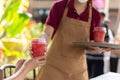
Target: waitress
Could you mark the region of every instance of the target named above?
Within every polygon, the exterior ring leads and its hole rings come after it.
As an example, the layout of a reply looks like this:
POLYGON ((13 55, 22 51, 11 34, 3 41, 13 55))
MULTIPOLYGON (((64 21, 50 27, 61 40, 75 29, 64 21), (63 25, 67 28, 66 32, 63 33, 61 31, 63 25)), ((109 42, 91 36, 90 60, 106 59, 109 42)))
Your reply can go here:
POLYGON ((88 76, 86 60, 85 52, 85 48, 83 47, 74 46, 72 43, 72 42, 79 41, 85 41, 87 42, 93 39, 93 33, 92 31, 94 27, 99 26, 100 22, 100 15, 98 11, 92 7, 92 0, 59 0, 55 1, 50 10, 50 12, 47 18, 46 23, 46 28, 42 36, 46 38, 47 42, 49 42, 52 37, 52 44, 47 53, 47 59, 46 63, 41 69, 37 78, 37 80, 88 80, 88 76))

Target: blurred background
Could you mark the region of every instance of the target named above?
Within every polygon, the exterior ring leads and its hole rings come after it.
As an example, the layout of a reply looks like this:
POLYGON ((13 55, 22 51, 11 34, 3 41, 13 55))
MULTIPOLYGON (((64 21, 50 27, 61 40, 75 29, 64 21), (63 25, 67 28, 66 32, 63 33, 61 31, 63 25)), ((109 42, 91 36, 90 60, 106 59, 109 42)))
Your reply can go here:
MULTIPOLYGON (((14 64, 20 59, 23 58, 30 58, 29 51, 29 45, 32 38, 38 38, 41 34, 45 27, 44 23, 45 23, 46 18, 49 13, 50 7, 55 0, 0 0, 0 65, 7 64, 7 63, 14 64)), ((105 20, 111 21, 110 22, 110 28, 112 31, 115 39, 115 43, 120 44, 120 5, 120 0, 93 0, 93 4, 96 9, 100 12, 104 12, 106 15, 105 20)), ((113 54, 117 59, 117 61, 118 61, 120 53, 119 51, 117 52, 112 52, 113 54)), ((117 63, 116 65, 118 65, 117 63)))

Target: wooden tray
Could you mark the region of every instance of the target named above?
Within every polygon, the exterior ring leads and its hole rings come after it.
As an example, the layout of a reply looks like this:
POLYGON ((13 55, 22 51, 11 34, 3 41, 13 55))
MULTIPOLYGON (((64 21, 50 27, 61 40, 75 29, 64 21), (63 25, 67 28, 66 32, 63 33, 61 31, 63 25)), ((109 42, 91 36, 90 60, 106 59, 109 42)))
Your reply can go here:
POLYGON ((118 44, 113 44, 107 43, 95 42, 81 42, 77 41, 79 42, 73 42, 74 45, 81 46, 86 46, 84 47, 91 46, 97 46, 103 48, 107 48, 120 49, 120 45, 118 44))

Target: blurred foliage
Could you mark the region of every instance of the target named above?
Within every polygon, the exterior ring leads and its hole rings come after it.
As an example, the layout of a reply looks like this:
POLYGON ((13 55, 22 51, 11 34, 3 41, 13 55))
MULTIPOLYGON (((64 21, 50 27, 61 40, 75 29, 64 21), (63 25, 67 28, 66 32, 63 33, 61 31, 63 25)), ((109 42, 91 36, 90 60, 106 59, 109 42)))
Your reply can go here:
POLYGON ((9 37, 13 37, 17 34, 20 33, 29 21, 30 20, 30 16, 26 13, 24 12, 20 12, 19 9, 20 5, 22 0, 8 0, 8 5, 6 5, 6 7, 4 9, 4 13, 1 18, 0 21, 0 27, 1 27, 6 30, 4 30, 4 35, 5 36, 1 35, 3 36, 1 37, 7 36, 6 35, 7 35, 11 36, 9 37), (7 34, 5 35, 5 32, 7 34))
POLYGON ((42 31, 43 31, 45 27, 46 26, 41 23, 37 23, 32 20, 31 21, 31 17, 30 13, 27 13, 25 8, 21 8, 21 5, 25 6, 25 4, 28 8, 28 2, 26 5, 26 3, 24 4, 25 1, 29 1, 27 0, 0 0, 1 4, 0 5, 2 5, 2 10, 1 9, 0 11, 2 11, 0 16, 0 43, 1 41, 0 49, 3 49, 1 53, 0 52, 0 56, 3 55, 4 55, 4 58, 0 58, 1 59, 3 59, 1 64, 8 63, 13 63, 17 60, 21 58, 26 58, 30 57, 29 54, 29 45, 32 38, 34 38, 39 37, 42 31), (25 10, 22 10, 23 9, 25 10))

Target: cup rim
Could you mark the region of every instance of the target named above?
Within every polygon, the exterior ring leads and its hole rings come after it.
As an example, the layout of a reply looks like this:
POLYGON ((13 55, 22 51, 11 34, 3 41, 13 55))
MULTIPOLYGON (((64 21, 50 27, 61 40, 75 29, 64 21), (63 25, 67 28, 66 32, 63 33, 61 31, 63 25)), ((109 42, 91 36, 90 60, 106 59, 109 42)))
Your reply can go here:
POLYGON ((106 33, 107 32, 105 27, 100 27, 102 26, 98 27, 94 27, 93 32, 96 31, 100 30, 98 31, 104 31, 106 33))

